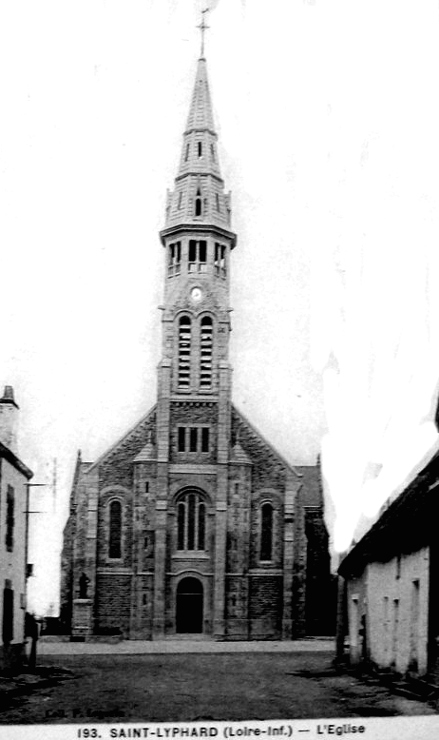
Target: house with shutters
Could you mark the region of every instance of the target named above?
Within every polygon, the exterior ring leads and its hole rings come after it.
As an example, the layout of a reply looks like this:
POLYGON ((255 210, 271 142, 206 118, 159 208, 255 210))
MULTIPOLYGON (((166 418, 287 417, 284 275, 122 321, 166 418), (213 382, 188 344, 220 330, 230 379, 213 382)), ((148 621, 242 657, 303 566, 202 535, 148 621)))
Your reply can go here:
POLYGON ((84 462, 78 454, 62 555, 61 617, 74 639, 88 639, 94 635, 119 634, 131 639, 152 639, 191 634, 220 640, 287 639, 310 632, 324 634, 329 630, 321 605, 330 594, 328 538, 323 519, 323 497, 318 466, 294 466, 273 447, 232 402, 232 373, 229 361, 229 339, 231 328, 230 284, 237 237, 232 227, 232 204, 221 173, 205 55, 199 57, 173 192, 168 193, 164 227, 159 236, 166 265, 162 314, 162 351, 158 371, 157 402, 129 432, 94 462, 84 462))

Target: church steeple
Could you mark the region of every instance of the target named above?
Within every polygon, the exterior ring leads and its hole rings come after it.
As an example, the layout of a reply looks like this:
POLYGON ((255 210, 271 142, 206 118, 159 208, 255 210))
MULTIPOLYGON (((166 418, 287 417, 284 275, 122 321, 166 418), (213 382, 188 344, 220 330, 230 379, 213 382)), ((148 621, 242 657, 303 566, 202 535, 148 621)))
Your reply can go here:
POLYGON ((162 313, 163 333, 163 356, 159 371, 161 392, 165 395, 217 396, 223 394, 230 395, 228 355, 228 336, 230 328, 229 284, 230 278, 230 254, 236 243, 236 236, 231 230, 230 194, 226 194, 218 160, 217 141, 205 58, 201 56, 198 60, 194 86, 184 133, 182 151, 173 192, 168 192, 165 227, 160 234, 166 253, 165 300, 162 313))
POLYGON ((224 193, 224 182, 221 176, 215 127, 205 57, 199 57, 197 64, 196 76, 183 140, 180 161, 173 192, 168 192, 166 211, 166 228, 186 223, 205 223, 214 224, 229 229, 231 220, 230 194, 224 193))

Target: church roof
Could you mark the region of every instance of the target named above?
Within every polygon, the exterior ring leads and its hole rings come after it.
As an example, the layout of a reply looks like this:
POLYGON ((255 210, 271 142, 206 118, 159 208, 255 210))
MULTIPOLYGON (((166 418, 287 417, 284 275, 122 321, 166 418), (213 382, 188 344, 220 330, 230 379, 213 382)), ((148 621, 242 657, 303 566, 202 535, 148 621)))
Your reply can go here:
MULTIPOLYGON (((255 444, 255 452, 259 445, 261 449, 263 448, 285 468, 291 471, 298 478, 302 478, 302 473, 294 466, 287 461, 266 439, 259 430, 257 430, 239 410, 232 404, 232 413, 237 421, 242 425, 242 430, 246 432, 253 440, 255 444)), ((239 438, 241 440, 241 434, 239 438)))

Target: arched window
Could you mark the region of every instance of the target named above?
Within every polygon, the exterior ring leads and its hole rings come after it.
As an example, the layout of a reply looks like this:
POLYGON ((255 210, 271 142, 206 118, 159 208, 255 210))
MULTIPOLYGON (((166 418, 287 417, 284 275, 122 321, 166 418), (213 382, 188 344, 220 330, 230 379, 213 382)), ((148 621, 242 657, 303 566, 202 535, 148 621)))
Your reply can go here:
POLYGON ((181 551, 205 551, 206 527, 206 507, 205 503, 199 494, 194 491, 189 491, 180 497, 177 504, 177 549, 181 551))
POLYGON ((213 327, 212 318, 209 316, 204 316, 201 321, 200 344, 200 389, 207 389, 211 387, 212 383, 212 365, 213 343, 213 327))
POLYGON ((121 558, 122 521, 122 507, 120 501, 115 500, 110 503, 109 522, 109 557, 113 559, 121 558))
POLYGON ((201 216, 202 214, 202 203, 201 192, 200 188, 198 188, 196 193, 195 204, 195 216, 201 216))
POLYGON ((273 539, 273 506, 269 503, 264 503, 261 508, 261 526, 260 549, 260 560, 265 561, 272 561, 273 539))
POLYGON ((187 316, 182 316, 179 321, 178 342, 178 388, 189 388, 190 382, 190 364, 191 342, 191 319, 187 316))

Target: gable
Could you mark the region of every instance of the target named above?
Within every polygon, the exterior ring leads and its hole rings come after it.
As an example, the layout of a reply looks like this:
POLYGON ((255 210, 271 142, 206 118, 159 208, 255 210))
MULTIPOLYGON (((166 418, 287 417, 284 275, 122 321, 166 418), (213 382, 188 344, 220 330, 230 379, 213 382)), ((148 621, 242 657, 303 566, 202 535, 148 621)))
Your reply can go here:
POLYGON ((302 478, 300 472, 293 466, 288 463, 285 459, 243 415, 232 405, 231 423, 232 427, 232 443, 238 443, 253 465, 252 477, 255 485, 259 487, 268 483, 275 484, 281 487, 285 484, 285 475, 292 474, 298 479, 302 478))
POLYGON ((143 418, 89 467, 87 473, 91 472, 98 468, 109 465, 127 464, 131 465, 134 460, 144 449, 150 439, 151 433, 155 433, 156 413, 156 406, 155 404, 143 418))

